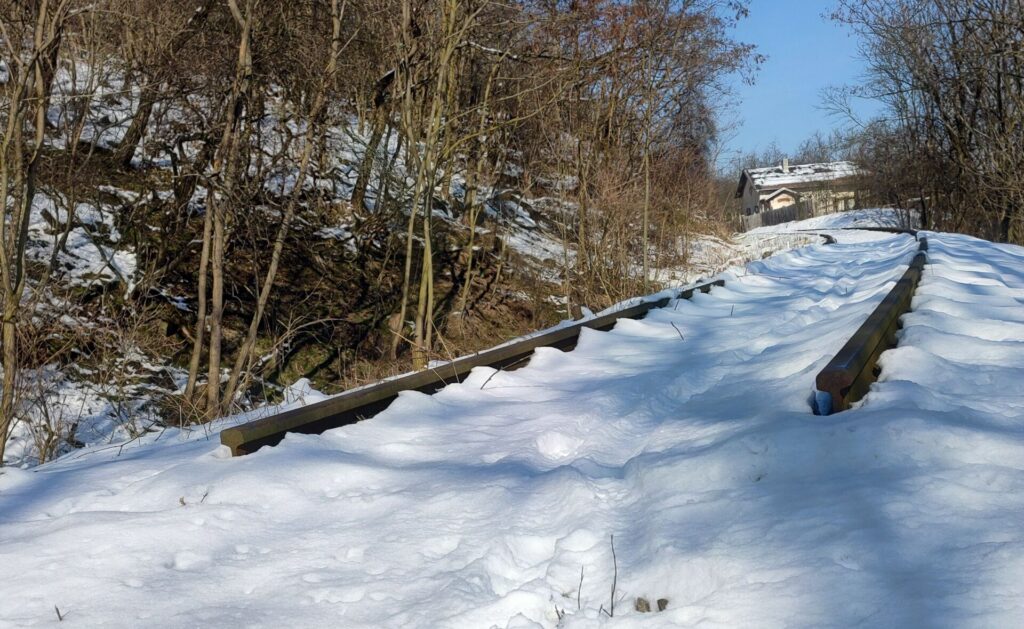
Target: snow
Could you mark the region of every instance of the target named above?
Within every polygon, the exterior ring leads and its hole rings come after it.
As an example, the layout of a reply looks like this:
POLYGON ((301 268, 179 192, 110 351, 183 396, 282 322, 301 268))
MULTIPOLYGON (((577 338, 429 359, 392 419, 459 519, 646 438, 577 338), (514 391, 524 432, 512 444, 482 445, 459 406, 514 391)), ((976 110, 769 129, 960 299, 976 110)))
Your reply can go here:
POLYGON ((341 242, 345 249, 351 253, 358 253, 358 246, 356 243, 355 236, 348 225, 335 225, 337 226, 324 227, 315 232, 315 236, 327 240, 335 240, 341 242))
MULTIPOLYGON (((133 285, 137 264, 135 252, 126 247, 121 249, 121 236, 114 224, 114 207, 80 203, 76 207, 64 246, 57 254, 55 272, 71 286, 87 287, 97 283, 104 284, 123 280, 127 293, 133 285)), ((59 241, 68 224, 68 211, 56 204, 51 196, 40 194, 33 200, 28 231, 30 236, 26 254, 30 260, 48 264, 53 251, 54 243, 59 241)))
MULTIPOLYGON (((130 294, 137 279, 136 254, 115 227, 116 208, 105 204, 76 203, 69 224, 68 201, 50 190, 36 195, 31 208, 26 256, 29 261, 48 266, 53 258, 53 274, 64 286, 50 285, 31 306, 37 321, 51 323, 50 338, 96 340, 100 334, 107 334, 101 346, 114 345, 104 373, 98 374, 78 364, 42 364, 21 372, 24 398, 8 439, 3 461, 8 464, 30 465, 73 449, 73 444, 107 443, 131 438, 150 428, 159 418, 150 406, 159 385, 149 381, 155 373, 164 373, 172 379, 178 369, 154 365, 119 334, 125 329, 113 320, 96 314, 67 299, 66 290, 115 285, 121 294, 130 294), (53 257, 54 247, 66 235, 66 240, 53 257)), ((107 188, 109 194, 118 189, 107 188)))
MULTIPOLYGON (((84 450, 29 471, 6 468, 0 476, 0 561, 8 574, 0 604, 0 626, 37 626, 54 622, 54 605, 77 626, 601 627, 666 626, 1011 626, 1024 614, 1024 436, 1021 382, 1024 370, 1024 249, 957 236, 930 233, 929 262, 898 348, 883 355, 882 377, 858 408, 825 419, 810 412, 813 378, 902 273, 917 247, 912 237, 874 234, 872 239, 812 246, 758 261, 727 275, 727 285, 602 332, 585 330, 574 352, 540 349, 527 368, 496 374, 486 367, 433 396, 405 392, 386 412, 366 422, 316 435, 289 435, 280 445, 243 458, 228 458, 213 433, 168 434, 135 447, 84 450), (640 614, 632 604, 637 597, 669 599, 667 611, 640 614), (614 620, 606 615, 614 571, 618 573, 614 620)), ((320 396, 302 382, 288 399, 320 396)))
MULTIPOLYGON (((33 203, 27 257, 36 264, 54 264, 55 282, 37 311, 39 318, 59 321, 61 333, 95 335, 115 320, 96 320, 96 313, 74 305, 72 296, 112 292, 128 297, 146 278, 131 239, 119 233, 122 216, 142 210, 144 205, 173 196, 171 189, 152 190, 146 194, 109 185, 99 185, 97 199, 67 199, 58 188, 42 188, 33 203)), ((163 357, 151 356, 147 359, 163 365, 137 365, 126 356, 139 347, 125 347, 119 366, 129 365, 128 373, 102 374, 71 364, 49 364, 26 373, 45 390, 23 406, 22 419, 15 426, 5 454, 5 463, 18 466, 35 465, 53 455, 62 454, 80 445, 105 445, 134 437, 160 426, 158 402, 182 374, 163 357), (47 438, 54 447, 39 446, 47 438), (112 386, 114 378, 126 381, 112 386)), ((574 222, 575 204, 556 195, 579 185, 573 176, 553 177, 540 183, 553 196, 525 197, 515 189, 485 188, 478 191, 487 222, 476 228, 480 234, 495 234, 518 255, 510 272, 539 281, 537 297, 564 307, 564 296, 545 294, 563 291, 567 269, 575 265, 576 253, 565 230, 574 222)), ((141 93, 136 81, 116 67, 101 64, 93 67, 83 61, 62 66, 55 77, 56 92, 48 115, 55 130, 47 142, 57 150, 78 142, 73 136, 76 121, 84 122, 82 140, 110 150, 122 140, 141 93)), ((364 242, 356 227, 366 217, 346 205, 373 131, 354 117, 337 117, 327 133, 327 153, 312 165, 304 188, 322 190, 337 209, 315 224, 307 224, 314 238, 325 240, 350 253, 379 243, 364 242)), ((651 257, 670 268, 650 268, 655 284, 680 287, 782 249, 818 241, 813 235, 740 236, 733 241, 689 235, 670 255, 651 257)), ((299 143, 285 141, 302 135, 304 125, 271 85, 268 92, 267 112, 253 141, 260 145, 251 168, 265 168, 265 189, 274 197, 290 194, 296 184, 299 143), (270 158, 287 144, 292 160, 270 158)), ((390 189, 400 207, 408 206, 411 179, 395 133, 389 133, 377 148, 366 201, 367 212, 374 213, 383 166, 395 160, 390 189)), ((151 135, 159 128, 151 126, 132 160, 140 168, 170 169, 169 144, 151 135)), ((197 101, 194 108, 158 104, 153 116, 181 129, 196 126, 195 112, 209 107, 197 101)), ((152 288, 183 313, 194 309, 193 298, 159 282, 152 288)), ((454 213, 434 210, 434 216, 447 224, 444 228, 460 233, 467 227, 454 213)), ((190 211, 200 216, 210 192, 201 186, 193 194, 190 211)), ((464 200, 466 178, 457 172, 451 175, 452 197, 464 200)), ((280 217, 280 198, 276 204, 251 209, 271 222, 280 217)), ((190 141, 181 146, 179 159, 195 159, 201 143, 190 141)), ((266 403, 256 398, 245 400, 246 408, 266 403)), ((630 274, 639 278, 645 267, 637 265, 630 274)), ((524 157, 513 150, 509 157, 520 162, 524 157)), ((509 163, 509 173, 521 168, 509 163)), ((528 300, 522 291, 514 298, 528 300)), ((478 255, 489 256, 482 246, 478 255)))
MULTIPOLYGON (((0 597, 0 628, 52 624, 57 615, 77 626, 579 627, 656 625, 993 626, 1016 624, 1024 611, 1024 491, 1024 403, 1019 384, 1024 373, 1024 251, 958 236, 931 234, 930 261, 898 348, 882 356, 882 379, 857 409, 824 419, 809 412, 814 376, 902 273, 916 246, 908 236, 830 230, 877 224, 896 216, 886 211, 832 215, 743 236, 736 244, 704 238, 686 245, 699 274, 723 273, 728 284, 602 333, 585 329, 574 352, 540 349, 525 369, 498 373, 485 368, 434 396, 406 392, 387 411, 367 422, 319 435, 290 435, 280 446, 232 460, 218 444, 218 430, 253 417, 324 399, 304 380, 285 391, 285 403, 190 431, 146 432, 145 391, 134 382, 91 387, 46 366, 30 374, 54 393, 46 399, 54 422, 78 422, 77 438, 95 444, 33 469, 0 468, 0 561, 6 576, 0 597), (799 230, 834 232, 843 245, 812 246, 742 265, 775 250, 819 241, 799 230), (637 597, 670 600, 665 613, 638 614, 631 603, 637 597), (615 619, 603 616, 617 572, 615 619)), ((137 261, 116 230, 113 206, 79 204, 57 272, 78 288, 134 279, 137 261)), ((134 97, 117 77, 103 77, 90 120, 83 137, 111 147, 123 134, 134 97)), ((562 242, 537 227, 522 202, 491 210, 510 227, 509 246, 541 260, 563 260, 562 242)), ((352 126, 334 131, 335 159, 307 185, 327 186, 345 199, 368 134, 352 126)), ((39 196, 33 208, 31 259, 45 262, 64 216, 52 197, 39 196)), ((22 422, 7 453, 29 464, 35 436, 22 422)), ((348 240, 348 228, 343 224, 318 230, 317 237, 348 240)), ((273 183, 284 193, 294 185, 294 171, 284 169, 273 183)), ((82 83, 61 73, 62 93, 83 91, 82 83)), ((126 203, 138 200, 134 192, 106 189, 126 203)), ((577 182, 568 177, 550 186, 570 190, 577 182)), ((393 137, 377 158, 386 160, 395 150, 393 137)))
POLYGON ((688 284, 696 281, 700 278, 715 276, 734 267, 742 267, 752 261, 761 259, 779 252, 823 242, 817 234, 767 232, 763 233, 748 232, 734 235, 730 240, 724 240, 711 235, 703 235, 690 239, 686 244, 687 255, 685 265, 679 268, 665 267, 652 269, 652 280, 670 285, 688 284))
POLYGON ((747 234, 760 235, 806 231, 819 231, 833 233, 829 230, 852 229, 870 227, 881 227, 903 229, 920 227, 920 219, 916 212, 886 208, 869 208, 822 215, 808 219, 771 226, 758 227, 745 233, 747 234))
POLYGON ((790 166, 788 172, 784 172, 781 165, 759 168, 748 169, 744 172, 750 178, 757 189, 772 189, 791 185, 814 182, 829 181, 837 179, 856 176, 862 173, 861 169, 853 162, 845 161, 803 164, 790 166))

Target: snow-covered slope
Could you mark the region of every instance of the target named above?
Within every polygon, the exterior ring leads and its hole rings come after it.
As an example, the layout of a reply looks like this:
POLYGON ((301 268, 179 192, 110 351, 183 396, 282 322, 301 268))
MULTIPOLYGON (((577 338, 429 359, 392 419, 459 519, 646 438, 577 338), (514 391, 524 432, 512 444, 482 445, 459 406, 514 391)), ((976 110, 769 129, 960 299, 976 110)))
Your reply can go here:
POLYGON ((4 566, 0 626, 41 626, 56 621, 55 605, 71 626, 618 627, 649 626, 1013 626, 1024 616, 1024 365, 1024 249, 932 233, 930 259, 899 348, 884 355, 882 379, 857 409, 826 418, 810 414, 813 378, 901 274, 917 246, 912 237, 869 234, 835 246, 817 245, 768 258, 727 276, 727 285, 602 333, 586 330, 576 351, 540 350, 526 369, 496 374, 485 368, 434 396, 405 393, 386 412, 367 422, 315 436, 291 435, 280 445, 237 460, 227 458, 215 439, 166 439, 142 447, 85 451, 29 471, 5 469, 0 477, 0 565, 4 566), (635 598, 669 599, 666 611, 643 614, 633 610, 635 598), (608 611, 615 579, 615 618, 608 611))

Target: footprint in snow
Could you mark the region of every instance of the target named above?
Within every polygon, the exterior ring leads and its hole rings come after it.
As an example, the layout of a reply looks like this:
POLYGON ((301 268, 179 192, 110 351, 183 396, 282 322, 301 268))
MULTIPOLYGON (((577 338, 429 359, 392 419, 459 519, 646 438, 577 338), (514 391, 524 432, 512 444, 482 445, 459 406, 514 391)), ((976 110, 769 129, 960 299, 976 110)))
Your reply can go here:
POLYGON ((536 445, 539 453, 549 460, 559 461, 568 458, 576 453, 579 448, 583 443, 582 440, 557 432, 550 432, 540 435, 536 440, 536 445))

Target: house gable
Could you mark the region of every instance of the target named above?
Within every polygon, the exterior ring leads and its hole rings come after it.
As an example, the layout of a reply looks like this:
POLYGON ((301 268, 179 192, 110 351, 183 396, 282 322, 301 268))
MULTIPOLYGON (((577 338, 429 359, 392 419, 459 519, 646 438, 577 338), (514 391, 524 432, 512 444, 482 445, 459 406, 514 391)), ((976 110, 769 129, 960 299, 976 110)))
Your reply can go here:
POLYGON ((778 196, 782 194, 787 194, 795 199, 799 199, 799 193, 789 188, 780 188, 771 192, 766 195, 762 195, 761 198, 762 201, 770 201, 778 196))

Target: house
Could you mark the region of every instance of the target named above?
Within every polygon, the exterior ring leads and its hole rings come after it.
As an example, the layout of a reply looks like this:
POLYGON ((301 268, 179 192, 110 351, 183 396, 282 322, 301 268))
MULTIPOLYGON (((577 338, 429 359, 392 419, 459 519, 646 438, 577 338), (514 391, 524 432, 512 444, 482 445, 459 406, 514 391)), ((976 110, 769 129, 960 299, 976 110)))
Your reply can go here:
POLYGON ((753 227, 857 208, 862 196, 862 179, 865 172, 853 162, 845 161, 791 165, 785 158, 779 166, 746 169, 742 172, 735 196, 741 199, 744 226, 747 230, 753 227))

